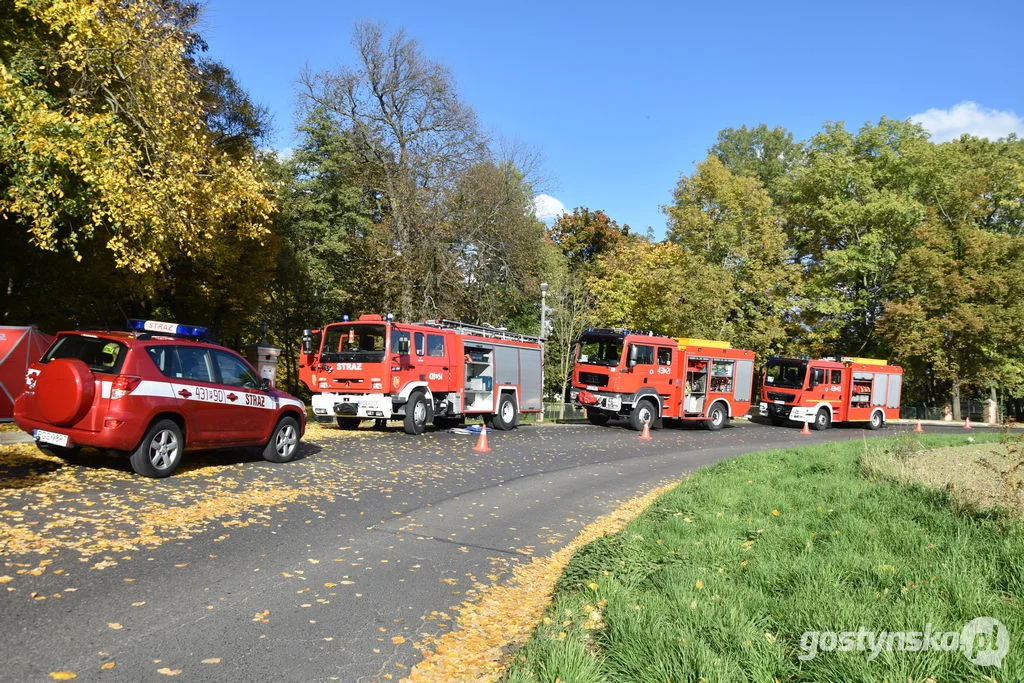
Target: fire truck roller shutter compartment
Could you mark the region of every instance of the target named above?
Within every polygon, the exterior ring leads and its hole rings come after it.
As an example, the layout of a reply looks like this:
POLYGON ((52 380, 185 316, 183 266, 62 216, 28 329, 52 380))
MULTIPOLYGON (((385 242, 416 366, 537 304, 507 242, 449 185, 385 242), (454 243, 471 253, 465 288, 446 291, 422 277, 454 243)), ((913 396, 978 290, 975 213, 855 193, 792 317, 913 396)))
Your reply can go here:
POLYGON ((735 364, 735 392, 734 397, 736 401, 752 401, 753 379, 753 371, 754 363, 750 360, 737 360, 735 364))
POLYGON ((521 381, 520 410, 542 410, 541 366, 540 350, 532 349, 519 349, 521 373, 521 381))
POLYGON ((888 408, 899 409, 900 405, 900 400, 902 379, 902 375, 898 374, 888 374, 888 388, 886 406, 888 408))

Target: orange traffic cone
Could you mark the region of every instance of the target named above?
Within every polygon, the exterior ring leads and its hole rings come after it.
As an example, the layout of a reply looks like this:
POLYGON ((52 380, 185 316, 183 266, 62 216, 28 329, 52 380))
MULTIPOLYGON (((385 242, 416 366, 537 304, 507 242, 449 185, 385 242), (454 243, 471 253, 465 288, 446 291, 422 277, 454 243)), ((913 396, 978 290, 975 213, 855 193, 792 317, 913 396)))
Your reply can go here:
POLYGON ((914 432, 922 432, 924 431, 920 420, 917 420, 916 425, 914 429, 914 432))
POLYGON ((811 433, 809 427, 809 423, 804 422, 803 427, 800 433, 803 435, 810 435, 811 433))
POLYGON ((969 415, 965 420, 963 427, 963 429, 972 429, 972 427, 970 424, 969 415))
POLYGON ((472 450, 479 452, 489 452, 493 450, 488 447, 487 430, 485 423, 482 427, 480 435, 476 444, 472 450))
POLYGON ((639 437, 640 440, 652 440, 649 425, 649 421, 645 421, 642 431, 639 437))

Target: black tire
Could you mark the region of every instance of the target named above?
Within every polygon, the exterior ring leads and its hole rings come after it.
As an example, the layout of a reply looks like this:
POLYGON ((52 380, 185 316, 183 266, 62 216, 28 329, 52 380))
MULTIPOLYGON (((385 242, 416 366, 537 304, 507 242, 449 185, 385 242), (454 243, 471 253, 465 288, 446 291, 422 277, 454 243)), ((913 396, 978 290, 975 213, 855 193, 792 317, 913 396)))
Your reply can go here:
POLYGON ((875 411, 872 415, 870 420, 868 424, 868 428, 873 431, 881 428, 884 424, 884 417, 881 411, 875 411))
POLYGON ((586 411, 587 420, 593 425, 600 426, 606 425, 610 421, 611 417, 609 413, 596 409, 587 408, 586 411))
POLYGON ((300 438, 298 421, 293 417, 286 415, 279 420, 271 437, 263 449, 262 456, 267 462, 282 463, 291 461, 297 454, 300 438))
POLYGON ((352 417, 344 417, 340 416, 335 418, 338 427, 344 430, 353 430, 358 428, 362 421, 362 418, 352 417))
POLYGON ((506 393, 502 393, 499 397, 497 409, 491 420, 491 425, 494 429, 505 431, 513 429, 516 425, 518 420, 518 408, 515 400, 512 394, 506 393))
POLYGON ((719 431, 729 424, 729 418, 727 413, 721 403, 715 403, 710 410, 705 425, 709 431, 719 431))
POLYGON ((420 390, 416 390, 410 396, 406 405, 404 420, 404 430, 407 434, 414 435, 422 434, 425 430, 428 423, 432 421, 432 408, 426 398, 424 392, 420 390))
POLYGON ((132 469, 139 475, 155 478, 167 477, 172 474, 180 464, 184 449, 184 443, 180 427, 171 419, 161 419, 152 424, 139 444, 129 457, 132 469))
POLYGON ((634 406, 629 416, 629 422, 630 428, 636 431, 641 431, 645 423, 648 423, 651 429, 655 429, 658 417, 657 411, 653 403, 650 399, 640 399, 634 406))
POLYGON ((831 420, 827 409, 821 407, 816 415, 812 426, 815 431, 822 431, 828 429, 831 425, 831 420))

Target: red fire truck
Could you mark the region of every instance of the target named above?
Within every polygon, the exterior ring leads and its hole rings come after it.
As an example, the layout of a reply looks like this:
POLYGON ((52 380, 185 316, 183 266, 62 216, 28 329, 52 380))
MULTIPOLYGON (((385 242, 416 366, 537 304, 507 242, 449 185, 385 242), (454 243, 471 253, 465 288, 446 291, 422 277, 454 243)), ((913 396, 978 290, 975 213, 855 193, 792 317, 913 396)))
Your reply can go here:
POLYGON ((663 418, 702 422, 713 432, 727 425, 730 418, 745 415, 752 405, 754 354, 751 350, 735 349, 727 342, 687 338, 676 338, 624 330, 591 328, 582 334, 577 344, 570 400, 585 409, 591 424, 602 425, 614 417, 626 417, 631 428, 641 430, 645 423, 657 428, 663 418))
POLYGON ((789 421, 809 423, 817 430, 823 430, 837 422, 864 422, 871 429, 878 429, 889 420, 898 418, 903 375, 902 367, 889 365, 885 360, 843 357, 817 360, 771 357, 765 367, 759 406, 760 415, 769 418, 774 424, 783 424, 789 421))
POLYGON ((363 419, 402 420, 406 433, 421 434, 429 421, 442 428, 453 426, 470 416, 479 416, 496 429, 507 430, 517 426, 520 413, 541 412, 542 339, 491 327, 472 325, 446 319, 407 325, 379 315, 363 315, 354 321, 345 320, 303 333, 303 352, 300 357, 299 378, 313 391, 312 408, 318 422, 336 421, 340 428, 356 428, 363 419))

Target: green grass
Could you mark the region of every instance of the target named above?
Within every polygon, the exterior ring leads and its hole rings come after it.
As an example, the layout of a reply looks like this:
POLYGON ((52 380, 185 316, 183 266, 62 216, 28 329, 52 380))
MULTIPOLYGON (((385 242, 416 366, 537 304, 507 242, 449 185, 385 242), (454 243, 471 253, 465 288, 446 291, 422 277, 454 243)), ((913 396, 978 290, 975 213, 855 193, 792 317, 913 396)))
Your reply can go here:
MULTIPOLYGON (((903 451, 920 443, 933 447, 965 443, 965 436, 922 435, 921 439, 850 442, 743 456, 693 474, 617 535, 604 537, 580 550, 564 571, 549 610, 530 641, 510 658, 506 681, 536 681, 827 681, 1024 680, 1024 528, 1016 521, 992 512, 972 512, 951 504, 943 492, 862 475, 861 459, 878 450, 903 451), (958 631, 972 619, 984 616, 998 618, 1010 631, 1010 650, 1001 668, 976 666, 958 651, 901 652, 884 650, 871 662, 866 651, 823 651, 803 661, 802 635, 808 631, 923 631, 929 623, 934 631, 958 631)), ((971 436, 979 442, 1000 437, 977 433, 971 436)))

